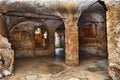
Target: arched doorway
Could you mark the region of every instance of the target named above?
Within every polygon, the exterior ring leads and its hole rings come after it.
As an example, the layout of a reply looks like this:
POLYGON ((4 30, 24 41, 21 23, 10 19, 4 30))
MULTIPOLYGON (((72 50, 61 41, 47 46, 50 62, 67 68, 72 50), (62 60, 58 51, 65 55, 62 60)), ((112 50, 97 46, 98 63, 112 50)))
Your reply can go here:
POLYGON ((61 60, 65 60, 65 29, 64 24, 62 24, 58 27, 57 28, 55 31, 54 36, 55 41, 54 39, 55 43, 54 42, 55 45, 55 54, 56 58, 61 60))
POLYGON ((106 8, 98 2, 95 2, 95 3, 83 12, 80 17, 78 23, 79 40, 79 56, 80 64, 89 71, 95 73, 96 71, 99 75, 101 70, 102 73, 103 72, 104 75, 108 75, 108 62, 107 55, 108 57, 107 50, 107 36, 106 32, 107 34, 106 25, 106 8))
POLYGON ((13 27, 9 32, 9 40, 12 44, 12 48, 13 48, 15 52, 15 56, 23 57, 24 56, 35 56, 36 54, 35 55, 35 50, 38 49, 44 50, 47 46, 48 45, 47 34, 48 32, 46 28, 43 24, 43 23, 39 21, 34 21, 34 20, 32 21, 27 21, 21 22, 14 26, 13 27), (40 33, 41 30, 41 35, 40 33))
POLYGON ((35 26, 34 28, 34 32, 35 38, 34 36, 35 40, 35 49, 43 49, 47 48, 48 44, 48 32, 43 25, 41 26, 35 26))
POLYGON ((80 55, 91 55, 98 56, 107 57, 107 42, 106 27, 106 12, 104 7, 98 2, 96 3, 83 12, 80 17, 78 22, 79 34, 79 49, 80 55))

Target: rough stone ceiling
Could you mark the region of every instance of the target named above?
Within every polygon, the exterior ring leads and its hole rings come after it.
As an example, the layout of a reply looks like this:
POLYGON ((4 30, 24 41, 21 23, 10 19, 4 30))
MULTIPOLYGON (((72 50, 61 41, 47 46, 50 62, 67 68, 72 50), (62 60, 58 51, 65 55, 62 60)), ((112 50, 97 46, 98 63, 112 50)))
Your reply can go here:
MULTIPOLYGON (((0 2, 0 8, 5 7, 3 6, 7 6, 16 2, 23 2, 31 4, 32 5, 28 5, 28 6, 35 7, 37 6, 39 8, 44 8, 44 10, 46 9, 51 11, 52 12, 56 15, 62 17, 66 17, 64 18, 69 17, 72 15, 72 18, 78 16, 76 17, 80 16, 83 11, 87 9, 96 2, 99 0, 0 0, 1 4, 0 2), (6 5, 2 6, 1 5, 2 1, 3 2, 6 1, 6 3, 3 3, 6 5), (70 14, 69 16, 67 15, 70 14)), ((112 4, 120 1, 120 0, 102 0, 100 1, 104 1, 107 6, 107 3, 111 3, 112 4)))
MULTIPOLYGON (((50 7, 57 6, 70 8, 71 4, 73 6, 77 6, 79 9, 80 11, 80 8, 85 8, 85 7, 90 5, 95 2, 99 0, 96 0, 0 0, 0 4, 2 2, 7 2, 7 4, 8 4, 16 2, 28 2, 32 3, 37 4, 40 6, 50 7)), ((109 2, 112 3, 110 2, 115 3, 120 1, 120 0, 100 0, 101 1, 109 2)))
POLYGON ((16 2, 16 1, 19 2, 29 2, 33 4, 35 4, 41 7, 41 6, 44 7, 48 8, 53 11, 57 12, 68 13, 73 13, 73 11, 75 15, 76 12, 80 12, 84 10, 97 1, 98 0, 76 0, 78 1, 74 0, 63 0, 65 1, 61 0, 0 0, 1 2, 6 1, 7 3, 5 4, 10 4, 16 2))

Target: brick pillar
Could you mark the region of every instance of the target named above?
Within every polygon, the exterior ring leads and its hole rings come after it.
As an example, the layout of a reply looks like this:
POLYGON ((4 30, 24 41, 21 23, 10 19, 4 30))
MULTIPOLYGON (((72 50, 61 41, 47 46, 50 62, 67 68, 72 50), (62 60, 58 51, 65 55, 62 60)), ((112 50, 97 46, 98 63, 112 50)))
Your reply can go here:
POLYGON ((69 22, 64 22, 65 24, 65 63, 68 65, 78 65, 79 63, 79 61, 78 48, 79 50, 78 45, 78 32, 77 21, 76 23, 71 21, 69 22))

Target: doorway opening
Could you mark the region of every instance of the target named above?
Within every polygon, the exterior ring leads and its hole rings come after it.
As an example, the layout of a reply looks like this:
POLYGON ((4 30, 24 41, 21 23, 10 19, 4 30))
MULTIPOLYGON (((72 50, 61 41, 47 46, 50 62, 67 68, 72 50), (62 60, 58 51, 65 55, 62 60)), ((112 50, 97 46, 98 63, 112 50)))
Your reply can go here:
POLYGON ((98 56, 107 57, 107 42, 106 27, 106 11, 104 7, 98 2, 96 3, 83 12, 80 17, 78 23, 79 40, 79 49, 80 55, 89 55, 98 56))
POLYGON ((78 24, 79 41, 79 56, 80 60, 79 58, 81 64, 83 64, 85 68, 87 68, 88 71, 93 72, 98 72, 98 74, 100 70, 102 72, 106 74, 107 74, 108 70, 107 69, 108 65, 107 54, 107 42, 106 25, 106 9, 103 5, 102 6, 100 2, 97 2, 91 6, 82 13, 79 19, 78 24), (88 65, 89 63, 90 65, 90 66, 88 65))
POLYGON ((58 59, 65 60, 65 29, 64 24, 63 24, 59 26, 56 30, 54 34, 54 37, 55 41, 54 39, 55 43, 54 42, 55 45, 55 54, 58 59))
POLYGON ((41 26, 35 26, 34 30, 35 40, 35 49, 43 49, 47 48, 48 35, 48 31, 41 26))

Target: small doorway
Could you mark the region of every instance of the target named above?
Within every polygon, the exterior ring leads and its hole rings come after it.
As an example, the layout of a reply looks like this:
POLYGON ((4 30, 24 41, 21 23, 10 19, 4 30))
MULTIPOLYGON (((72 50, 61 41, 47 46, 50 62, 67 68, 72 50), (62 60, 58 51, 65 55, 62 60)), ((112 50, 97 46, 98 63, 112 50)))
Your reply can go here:
POLYGON ((34 32, 35 36, 35 49, 43 49, 47 48, 48 34, 47 30, 42 27, 43 26, 35 26, 34 32))
POLYGON ((62 26, 59 26, 56 30, 54 34, 54 40, 55 38, 54 42, 55 41, 54 45, 55 43, 55 54, 58 60, 59 59, 64 60, 65 58, 65 31, 64 33, 65 30, 64 25, 60 25, 62 26))

